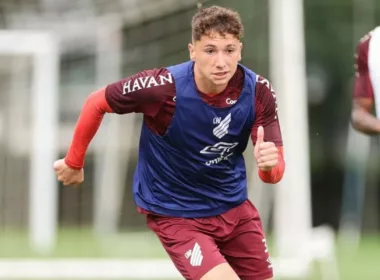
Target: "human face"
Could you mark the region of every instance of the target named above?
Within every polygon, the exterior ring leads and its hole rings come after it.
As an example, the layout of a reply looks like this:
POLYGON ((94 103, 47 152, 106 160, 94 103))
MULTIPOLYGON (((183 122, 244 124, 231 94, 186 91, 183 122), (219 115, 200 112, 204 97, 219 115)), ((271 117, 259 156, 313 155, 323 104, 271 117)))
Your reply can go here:
POLYGON ((211 32, 208 36, 203 35, 200 40, 196 41, 189 45, 190 58, 195 62, 194 67, 194 75, 195 81, 199 90, 205 93, 219 93, 227 87, 229 81, 237 70, 238 63, 241 59, 242 42, 230 34, 225 34, 224 36, 216 32, 211 32))

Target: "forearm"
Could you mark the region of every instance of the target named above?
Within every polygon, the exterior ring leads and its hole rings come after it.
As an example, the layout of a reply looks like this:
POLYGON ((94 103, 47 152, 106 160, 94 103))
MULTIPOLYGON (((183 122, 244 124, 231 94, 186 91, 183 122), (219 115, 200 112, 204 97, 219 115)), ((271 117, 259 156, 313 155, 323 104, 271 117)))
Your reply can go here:
POLYGON ((72 142, 65 158, 65 163, 72 168, 77 169, 81 169, 84 165, 84 160, 88 147, 90 143, 97 131, 101 123, 106 112, 112 112, 112 110, 106 102, 105 97, 104 88, 98 91, 91 94, 86 100, 79 117, 75 128, 72 142))
POLYGON ((380 133, 380 120, 376 118, 376 117, 364 110, 360 109, 355 109, 357 110, 353 110, 351 117, 352 127, 353 125, 354 129, 366 134, 371 135, 375 135, 380 133))
POLYGON ((263 182, 271 184, 275 184, 279 182, 282 178, 285 170, 285 163, 283 155, 283 148, 281 147, 277 147, 278 149, 278 161, 277 165, 270 170, 268 171, 264 171, 260 169, 258 170, 258 174, 260 178, 263 182))

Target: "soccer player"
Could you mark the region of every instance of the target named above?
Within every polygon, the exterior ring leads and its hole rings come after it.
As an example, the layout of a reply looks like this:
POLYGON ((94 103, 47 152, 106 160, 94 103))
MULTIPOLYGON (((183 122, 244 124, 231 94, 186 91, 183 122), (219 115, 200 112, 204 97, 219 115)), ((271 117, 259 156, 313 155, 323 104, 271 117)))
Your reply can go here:
POLYGON ((356 74, 353 98, 353 103, 351 119, 353 127, 358 131, 370 135, 376 135, 380 134, 380 70, 380 27, 378 27, 364 36, 358 43, 356 55, 356 74), (375 116, 373 113, 375 110, 375 116))
POLYGON ((145 70, 109 85, 91 94, 86 101, 77 123, 71 145, 65 158, 54 162, 54 168, 59 181, 66 185, 77 184, 83 181, 83 167, 86 150, 97 130, 105 113, 125 114, 135 112, 144 114, 140 141, 139 156, 133 184, 133 194, 139 212, 146 215, 148 225, 156 234, 175 265, 185 279, 192 280, 257 280, 272 279, 273 273, 265 237, 257 210, 247 198, 247 179, 243 154, 250 136, 254 144, 254 155, 262 182, 277 183, 283 176, 285 164, 283 158, 282 141, 277 112, 275 92, 267 80, 238 63, 241 58, 243 28, 239 14, 229 9, 214 6, 201 9, 194 15, 192 22, 192 41, 189 45, 190 60, 181 64, 152 70, 145 70))

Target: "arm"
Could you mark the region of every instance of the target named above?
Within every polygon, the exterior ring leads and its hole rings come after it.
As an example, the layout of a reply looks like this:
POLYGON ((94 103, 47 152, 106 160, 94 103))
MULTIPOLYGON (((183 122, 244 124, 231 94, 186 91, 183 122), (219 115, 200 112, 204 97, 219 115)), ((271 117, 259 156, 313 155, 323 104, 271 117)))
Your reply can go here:
POLYGON ((380 133, 380 120, 378 119, 371 113, 373 108, 374 104, 373 100, 368 98, 355 98, 353 101, 353 106, 351 116, 351 123, 355 130, 359 131, 368 135, 375 135, 380 133))
POLYGON ((101 89, 89 95, 84 104, 76 126, 75 128, 74 135, 71 145, 65 158, 56 161, 53 165, 58 181, 62 181, 64 185, 75 185, 83 182, 84 178, 84 173, 83 169, 85 153, 89 144, 99 127, 105 113, 108 112, 112 112, 112 110, 105 99, 105 89, 101 89))
POLYGON ((356 62, 355 66, 356 70, 352 109, 351 116, 351 122, 354 129, 366 134, 371 135, 380 133, 380 120, 375 117, 372 113, 374 106, 374 96, 368 66, 368 52, 371 36, 367 35, 359 42, 355 58, 356 58, 356 62))
POLYGON ((167 97, 159 93, 172 86, 171 75, 164 69, 153 69, 155 70, 144 71, 130 77, 109 85, 105 88, 92 93, 87 99, 83 107, 76 125, 72 142, 65 158, 56 162, 54 168, 57 174, 58 180, 63 181, 65 185, 80 183, 84 180, 82 175, 80 180, 79 172, 83 173, 84 160, 88 146, 95 135, 103 119, 105 113, 113 113, 124 114, 134 112, 140 112, 147 116, 154 116, 163 104, 162 99, 167 97))
POLYGON ((279 182, 283 176, 285 168, 285 163, 283 155, 282 137, 277 112, 277 107, 275 93, 268 80, 258 76, 256 85, 255 108, 256 118, 251 130, 251 137, 252 141, 255 146, 255 157, 257 161, 259 169, 258 173, 261 180, 266 183, 274 184, 279 182), (260 146, 266 149, 261 150, 262 155, 260 157, 260 146), (260 132, 260 127, 263 127, 262 132, 260 132))
POLYGON ((65 162, 70 168, 75 169, 81 169, 84 164, 84 160, 87 149, 90 143, 97 131, 103 119, 105 113, 112 113, 113 111, 107 102, 105 97, 105 93, 106 89, 104 88, 89 95, 85 102, 79 117, 75 128, 72 142, 65 158, 65 162))

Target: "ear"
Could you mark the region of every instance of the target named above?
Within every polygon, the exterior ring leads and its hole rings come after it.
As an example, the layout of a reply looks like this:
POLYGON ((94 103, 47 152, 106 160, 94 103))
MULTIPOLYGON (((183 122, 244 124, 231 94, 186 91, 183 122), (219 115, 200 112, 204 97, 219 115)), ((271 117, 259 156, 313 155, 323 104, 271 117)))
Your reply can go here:
POLYGON ((189 43, 188 46, 190 59, 194 61, 195 61, 195 48, 193 44, 191 43, 189 43))
POLYGON ((239 48, 240 48, 239 57, 238 61, 241 61, 241 55, 243 47, 243 43, 241 42, 240 41, 239 48))

